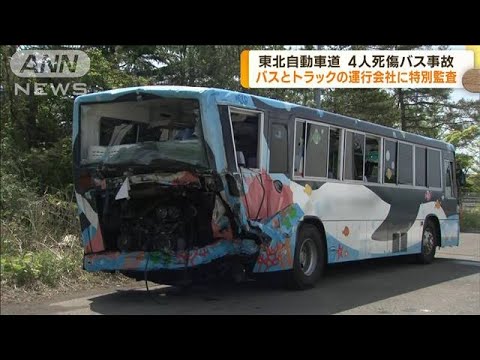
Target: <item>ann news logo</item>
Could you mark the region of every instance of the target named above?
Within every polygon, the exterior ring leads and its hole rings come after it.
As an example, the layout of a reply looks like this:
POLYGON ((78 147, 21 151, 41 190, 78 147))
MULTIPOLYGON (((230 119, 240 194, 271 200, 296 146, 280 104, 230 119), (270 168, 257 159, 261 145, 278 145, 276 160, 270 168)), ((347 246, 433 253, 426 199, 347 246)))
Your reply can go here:
MULTIPOLYGON (((80 50, 18 50, 12 57, 10 61, 10 66, 13 73, 17 76, 23 78, 77 78, 86 74, 90 68, 90 59, 86 53, 80 50)), ((50 82, 36 82, 32 84, 29 81, 24 87, 15 82, 15 96, 21 92, 28 95, 32 93, 35 95, 47 95, 46 89, 50 88, 54 95, 62 94, 65 96, 70 88, 73 89, 73 95, 81 95, 87 92, 86 84, 82 83, 59 83, 55 84, 50 82)))

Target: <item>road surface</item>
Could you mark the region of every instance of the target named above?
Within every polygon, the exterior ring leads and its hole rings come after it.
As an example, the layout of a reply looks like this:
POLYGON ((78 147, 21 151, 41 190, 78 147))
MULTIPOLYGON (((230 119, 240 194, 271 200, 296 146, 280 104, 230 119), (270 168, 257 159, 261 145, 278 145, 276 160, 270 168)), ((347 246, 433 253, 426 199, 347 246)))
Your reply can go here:
POLYGON ((325 276, 315 289, 304 291, 289 291, 264 281, 238 284, 210 284, 209 286, 195 287, 188 293, 179 293, 166 286, 156 286, 148 295, 142 282, 135 283, 128 288, 118 288, 100 293, 94 290, 87 293, 73 294, 69 297, 40 303, 2 305, 1 314, 480 314, 480 234, 461 234, 461 246, 456 248, 448 248, 437 251, 437 258, 432 265, 421 265, 413 264, 401 259, 380 259, 353 264, 342 264, 328 268, 325 276))

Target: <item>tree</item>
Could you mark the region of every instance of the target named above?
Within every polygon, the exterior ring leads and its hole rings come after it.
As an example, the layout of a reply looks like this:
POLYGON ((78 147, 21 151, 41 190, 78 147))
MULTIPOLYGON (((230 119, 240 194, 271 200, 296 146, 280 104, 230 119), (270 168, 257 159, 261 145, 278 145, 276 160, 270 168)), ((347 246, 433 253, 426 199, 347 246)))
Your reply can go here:
MULTIPOLYGON (((230 45, 226 46, 212 45, 148 45, 142 46, 82 45, 63 47, 79 49, 86 52, 92 61, 90 71, 76 82, 86 83, 89 92, 93 92, 129 86, 161 84, 215 87, 245 92, 314 107, 314 89, 243 89, 239 82, 240 65, 239 61, 241 52, 245 49, 286 49, 285 45, 230 45)), ((8 62, 19 46, 5 45, 0 47, 0 101, 2 148, 2 161, 7 157, 11 158, 10 169, 17 168, 25 176, 38 180, 38 191, 43 192, 48 189, 69 186, 71 168, 69 146, 72 125, 73 95, 71 87, 66 94, 55 94, 47 88, 47 96, 38 96, 21 94, 15 95, 14 88, 15 82, 24 87, 29 83, 34 84, 29 78, 17 78, 10 70, 8 62)), ((478 126, 479 103, 465 101, 453 102, 450 97, 450 90, 442 89, 323 89, 323 109, 377 123, 438 138, 444 137, 458 146, 460 154, 458 160, 468 169, 471 177, 477 171, 478 159, 474 156, 478 138, 474 125, 478 126)), ((351 46, 343 45, 324 47, 330 49, 412 49, 418 46, 351 46)), ((52 78, 47 80, 57 86, 62 80, 52 78)), ((42 45, 38 48, 58 48, 58 46, 42 45)), ((305 45, 304 49, 314 49, 315 45, 305 45)), ((27 50, 33 46, 20 46, 27 50)))
POLYGON ((457 147, 457 162, 462 169, 467 173, 467 184, 465 187, 466 191, 480 192, 480 100, 472 101, 460 100, 452 110, 451 118, 455 119, 449 124, 449 128, 443 137, 445 141, 449 142, 457 147))
POLYGON ((332 89, 325 92, 324 99, 322 103, 322 108, 340 114, 350 116, 364 120, 387 126, 394 126, 398 120, 399 116, 398 109, 396 109, 394 97, 388 92, 382 89, 332 89))
POLYGON ((400 114, 400 119, 399 128, 403 130, 416 133, 435 138, 441 133, 442 127, 448 123, 448 119, 447 114, 453 105, 450 99, 452 89, 406 89, 398 88, 394 90, 394 95, 400 114))

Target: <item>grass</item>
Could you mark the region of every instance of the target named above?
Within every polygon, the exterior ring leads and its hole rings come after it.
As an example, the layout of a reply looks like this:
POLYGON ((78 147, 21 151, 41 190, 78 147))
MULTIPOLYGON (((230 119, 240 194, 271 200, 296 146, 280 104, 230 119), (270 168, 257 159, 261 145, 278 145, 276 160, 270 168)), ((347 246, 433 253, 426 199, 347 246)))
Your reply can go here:
POLYGON ((60 193, 55 195, 47 194, 40 196, 31 193, 27 196, 16 200, 16 206, 9 216, 2 215, 0 233, 0 265, 2 296, 7 292, 17 289, 30 292, 47 291, 54 288, 66 288, 91 283, 99 286, 99 280, 118 278, 109 274, 94 274, 88 273, 82 269, 83 250, 79 236, 80 229, 76 206, 71 195, 60 193))
POLYGON ((74 252, 54 252, 50 250, 43 250, 35 252, 27 252, 23 254, 15 255, 2 255, 1 260, 2 280, 6 285, 10 285, 16 287, 30 287, 34 288, 39 283, 54 287, 59 285, 62 280, 81 277, 78 273, 78 268, 81 268, 81 255, 74 252))
POLYGON ((11 152, 11 147, 3 136, 0 140, 0 150, 1 154, 0 169, 0 277, 1 301, 28 301, 36 295, 46 295, 90 287, 107 286, 124 282, 124 276, 100 273, 88 273, 82 269, 83 250, 80 237, 80 227, 72 184, 63 184, 64 182, 52 168, 63 167, 56 161, 27 161, 24 155, 11 152), (32 163, 43 169, 45 176, 32 176, 37 173, 31 169, 32 163), (57 190, 44 184, 62 184, 62 190, 57 190))

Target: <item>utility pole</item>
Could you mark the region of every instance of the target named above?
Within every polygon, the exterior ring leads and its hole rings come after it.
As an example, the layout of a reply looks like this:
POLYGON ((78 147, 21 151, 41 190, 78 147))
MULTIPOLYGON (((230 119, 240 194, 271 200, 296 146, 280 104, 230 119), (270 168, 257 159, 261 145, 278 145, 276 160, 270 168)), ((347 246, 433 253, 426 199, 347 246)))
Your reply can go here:
MULTIPOLYGON (((321 88, 318 88, 314 90, 314 97, 315 105, 317 108, 321 108, 321 88)), ((321 50, 321 45, 317 45, 317 50, 321 50)))

